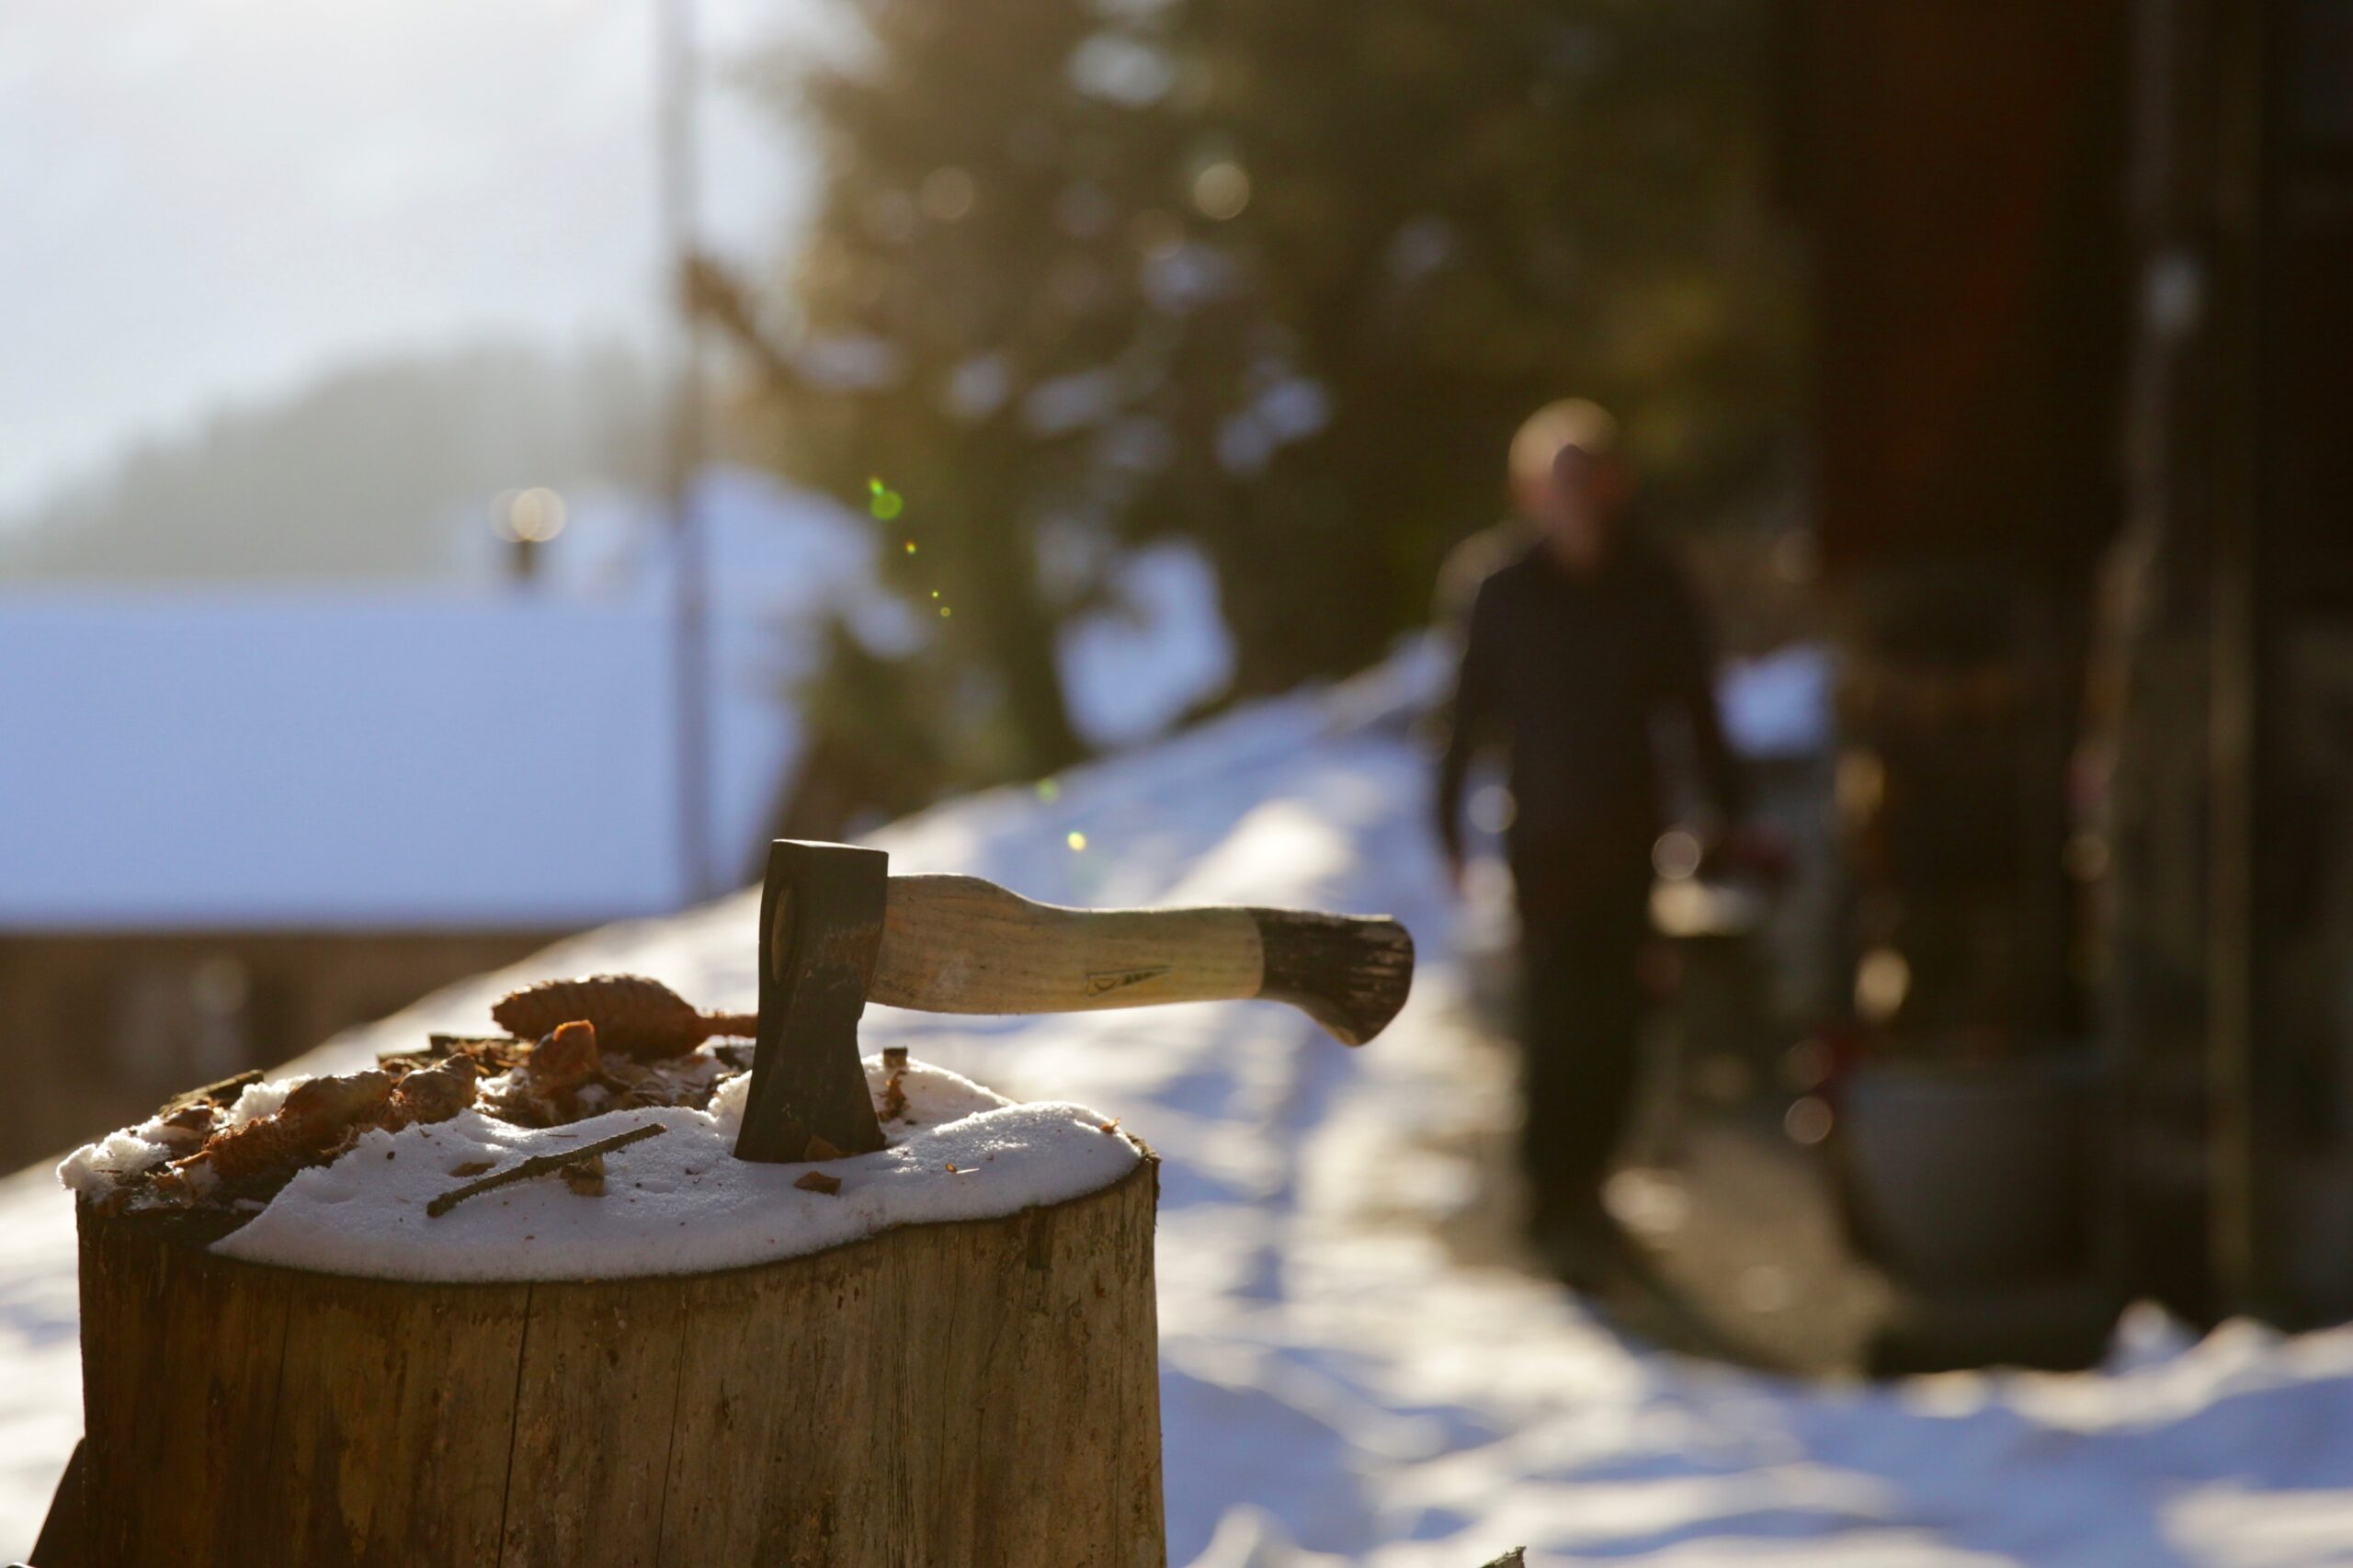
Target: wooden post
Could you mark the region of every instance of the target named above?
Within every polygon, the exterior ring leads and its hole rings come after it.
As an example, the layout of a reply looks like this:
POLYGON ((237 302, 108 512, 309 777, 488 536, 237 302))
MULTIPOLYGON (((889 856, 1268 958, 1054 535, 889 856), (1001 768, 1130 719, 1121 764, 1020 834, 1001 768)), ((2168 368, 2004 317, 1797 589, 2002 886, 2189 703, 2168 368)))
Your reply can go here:
POLYGON ((906 1227, 803 1257, 708 1275, 517 1284, 438 1284, 354 1278, 244 1263, 210 1254, 219 1218, 80 1210, 86 1442, 81 1477, 90 1564, 480 1564, 703 1568, 711 1563, 924 1568, 1165 1565, 1152 1241, 1157 1171, 1149 1158, 1108 1188, 1001 1219, 906 1227))

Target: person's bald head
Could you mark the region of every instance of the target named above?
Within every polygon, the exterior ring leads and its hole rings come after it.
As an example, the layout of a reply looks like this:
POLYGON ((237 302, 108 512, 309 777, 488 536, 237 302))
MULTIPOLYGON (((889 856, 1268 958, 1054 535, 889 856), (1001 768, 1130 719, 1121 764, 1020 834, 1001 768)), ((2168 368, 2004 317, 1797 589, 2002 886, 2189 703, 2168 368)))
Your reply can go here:
POLYGON ((1597 564, 1608 553, 1631 483, 1619 452, 1619 423, 1608 410, 1588 400, 1572 398, 1548 403, 1525 420, 1512 441, 1509 462, 1511 490, 1517 510, 1543 529, 1548 545, 1564 563, 1580 570, 1597 564))

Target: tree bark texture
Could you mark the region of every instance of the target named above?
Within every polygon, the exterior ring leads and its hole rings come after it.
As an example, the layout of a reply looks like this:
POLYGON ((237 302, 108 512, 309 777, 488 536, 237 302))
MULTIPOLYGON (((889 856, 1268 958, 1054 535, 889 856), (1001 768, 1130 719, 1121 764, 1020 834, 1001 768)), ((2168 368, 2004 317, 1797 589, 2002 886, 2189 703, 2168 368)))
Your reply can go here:
POLYGON ((1150 1160, 1105 1190, 997 1220, 907 1227, 808 1256, 711 1275, 520 1284, 432 1284, 356 1278, 241 1263, 205 1251, 218 1225, 150 1213, 81 1214, 85 1437, 81 1501, 88 1562, 108 1568, 162 1563, 566 1565, 790 1564, 831 1568, 1164 1568, 1153 1241, 1156 1170, 1150 1160))

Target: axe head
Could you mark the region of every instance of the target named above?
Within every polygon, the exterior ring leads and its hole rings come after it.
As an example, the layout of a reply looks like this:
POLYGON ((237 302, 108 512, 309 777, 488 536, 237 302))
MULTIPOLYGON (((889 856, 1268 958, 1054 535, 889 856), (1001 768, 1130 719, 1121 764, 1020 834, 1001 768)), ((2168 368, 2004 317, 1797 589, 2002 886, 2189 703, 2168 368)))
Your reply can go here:
POLYGON ((750 1092, 734 1153, 741 1159, 775 1163, 845 1154, 870 1153, 885 1144, 864 1074, 857 1032, 882 937, 888 883, 888 855, 881 850, 839 845, 779 840, 771 846, 762 897, 758 1031, 750 1092))

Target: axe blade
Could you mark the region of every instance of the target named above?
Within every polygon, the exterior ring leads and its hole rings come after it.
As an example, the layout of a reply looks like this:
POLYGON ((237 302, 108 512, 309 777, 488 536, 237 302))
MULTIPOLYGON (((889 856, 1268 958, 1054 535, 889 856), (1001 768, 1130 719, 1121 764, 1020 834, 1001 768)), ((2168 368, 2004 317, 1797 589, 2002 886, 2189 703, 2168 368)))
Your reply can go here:
POLYGON ((873 1152, 885 1144, 862 1066, 857 1032, 882 936, 888 886, 888 856, 884 851, 841 845, 780 840, 772 843, 764 886, 760 920, 759 1022, 752 1081, 734 1153, 738 1158, 768 1163, 804 1161, 815 1139, 846 1155, 873 1152))

